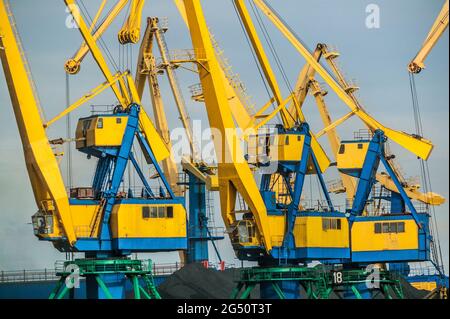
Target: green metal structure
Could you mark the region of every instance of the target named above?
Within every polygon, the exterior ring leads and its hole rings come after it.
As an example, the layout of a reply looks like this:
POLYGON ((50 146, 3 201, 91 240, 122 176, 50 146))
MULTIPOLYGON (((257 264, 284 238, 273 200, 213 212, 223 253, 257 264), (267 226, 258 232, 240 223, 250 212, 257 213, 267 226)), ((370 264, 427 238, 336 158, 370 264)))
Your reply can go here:
POLYGON ((370 271, 364 269, 352 270, 334 270, 330 271, 323 267, 279 267, 265 268, 261 267, 245 268, 240 271, 239 277, 236 281, 238 286, 232 291, 231 299, 249 299, 251 293, 257 285, 265 285, 270 284, 275 292, 279 299, 287 299, 280 286, 285 282, 298 282, 305 291, 305 299, 330 299, 332 293, 339 299, 342 293, 349 295, 353 294, 352 298, 359 299, 366 299, 369 294, 372 297, 379 293, 386 299, 404 299, 404 295, 402 289, 399 279, 388 271, 380 269, 377 270, 376 276, 370 271))
POLYGON ((81 278, 88 280, 95 280, 99 289, 107 299, 115 299, 114 293, 110 289, 105 281, 105 277, 110 276, 122 276, 131 282, 135 299, 161 299, 153 279, 152 270, 152 261, 133 260, 128 258, 114 258, 110 259, 79 259, 64 262, 62 269, 57 271, 56 275, 60 277, 57 285, 49 297, 49 299, 64 299, 69 291, 72 299, 74 295, 75 282, 81 278))

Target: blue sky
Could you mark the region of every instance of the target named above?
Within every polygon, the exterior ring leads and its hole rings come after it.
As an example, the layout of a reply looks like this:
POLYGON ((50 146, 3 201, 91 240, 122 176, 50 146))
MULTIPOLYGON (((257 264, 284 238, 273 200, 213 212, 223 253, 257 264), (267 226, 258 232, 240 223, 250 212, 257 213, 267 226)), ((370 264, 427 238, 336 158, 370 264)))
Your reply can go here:
MULTIPOLYGON (((340 63, 348 79, 355 79, 360 87, 359 97, 371 115, 389 127, 413 133, 414 122, 408 76, 406 66, 418 50, 443 4, 442 0, 375 0, 369 1, 357 0, 275 1, 270 2, 310 49, 320 42, 336 47, 341 52, 340 63), (365 24, 368 4, 380 6, 380 29, 368 29, 365 24)), ((21 145, 4 78, 0 75, 0 103, 3 107, 0 125, 2 132, 0 166, 0 199, 3 205, 0 227, 0 270, 52 267, 55 260, 65 258, 48 243, 38 242, 31 232, 30 217, 36 209, 23 158, 21 145)), ((63 68, 65 60, 72 56, 81 40, 78 30, 65 28, 67 14, 62 0, 41 0, 38 7, 34 0, 10 0, 33 73, 47 120, 65 108, 65 74, 63 68)), ((424 127, 425 137, 433 141, 435 149, 429 161, 433 191, 449 197, 448 181, 449 153, 448 136, 449 124, 448 57, 449 43, 447 30, 426 61, 427 68, 416 78, 424 127)), ((255 103, 260 106, 266 102, 267 95, 235 14, 231 0, 203 1, 208 22, 235 71, 239 73, 255 103)), ((171 1, 163 0, 149 0, 144 10, 144 16, 169 17, 169 30, 166 36, 170 49, 191 49, 189 34, 171 1)), ((265 20, 267 28, 290 82, 294 84, 304 61, 283 37, 265 20)), ((70 93, 73 101, 104 80, 89 55, 84 62, 80 74, 71 78, 70 93)), ((191 117, 202 120, 206 128, 207 124, 203 106, 189 101, 189 86, 199 82, 190 72, 178 72, 191 117)), ((447 203, 435 209, 444 258, 448 269, 448 242, 449 208, 447 203)), ((77 153, 74 157, 74 184, 82 185, 90 182, 93 166, 77 153)), ((394 146, 394 150, 407 176, 418 176, 419 163, 412 154, 394 146)), ((103 38, 114 58, 119 60, 119 46, 116 40, 116 34, 124 19, 123 13, 103 38)), ((309 96, 304 108, 312 130, 317 132, 323 127, 312 100, 309 96)), ((347 109, 331 92, 326 98, 334 119, 344 115, 347 109)), ((355 118, 339 130, 342 137, 352 138, 353 132, 364 126, 355 118)), ((164 98, 169 110, 176 110, 167 83, 161 79, 164 98)), ((219 245, 227 262, 237 263, 227 240, 219 245)), ((65 122, 61 121, 48 131, 51 138, 65 136, 65 122)), ((115 100, 109 92, 95 99, 94 104, 111 104, 115 100)), ((158 262, 171 262, 177 255, 167 254, 153 257, 158 262)), ((134 69, 138 46, 127 49, 133 60, 130 66, 134 69)), ((92 16, 100 1, 85 1, 92 16)), ((88 113, 87 106, 73 114, 74 119, 88 113)), ((181 126, 176 117, 169 118, 171 127, 181 126)), ((326 179, 333 179, 333 172, 327 172, 326 179)), ((144 105, 151 103, 147 95, 144 105)), ((287 94, 287 88, 283 86, 283 93, 287 94)), ((218 213, 215 221, 221 222, 218 213)))

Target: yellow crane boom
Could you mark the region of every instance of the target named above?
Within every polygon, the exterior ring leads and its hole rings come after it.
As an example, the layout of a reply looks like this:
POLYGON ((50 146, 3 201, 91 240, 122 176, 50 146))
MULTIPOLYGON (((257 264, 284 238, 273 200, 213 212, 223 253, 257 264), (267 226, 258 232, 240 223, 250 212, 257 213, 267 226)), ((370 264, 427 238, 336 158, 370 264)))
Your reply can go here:
POLYGON ((386 136, 419 157, 426 160, 430 155, 434 146, 430 141, 418 136, 414 136, 388 128, 374 119, 358 106, 341 86, 334 79, 322 65, 314 59, 313 55, 309 52, 297 37, 284 23, 264 0, 252 0, 268 18, 290 42, 303 57, 325 81, 345 104, 350 108, 350 111, 363 120, 367 125, 373 129, 380 129, 385 132, 386 136))
MULTIPOLYGON (((239 89, 239 84, 235 83, 233 77, 225 71, 226 67, 220 63, 220 54, 224 53, 220 51, 218 47, 217 49, 217 44, 214 40, 211 34, 210 35, 213 46, 216 44, 215 49, 216 58, 219 64, 219 69, 220 75, 225 86, 226 94, 229 101, 230 108, 234 119, 239 127, 245 130, 250 127, 254 124, 255 120, 254 114, 251 113, 251 106, 247 105, 240 94, 238 93, 239 89)), ((188 29, 190 28, 185 8, 184 0, 173 0, 180 14, 188 29)), ((201 52, 197 52, 198 55, 201 52)))
POLYGON ((72 221, 68 198, 62 176, 56 158, 44 129, 43 120, 40 115, 37 98, 34 93, 25 57, 12 21, 13 17, 6 1, 0 0, 0 55, 17 123, 23 146, 26 165, 37 205, 40 210, 58 217, 69 243, 73 245, 77 240, 72 221))
POLYGON ((447 0, 441 10, 432 27, 420 50, 415 57, 409 64, 408 69, 410 73, 419 73, 425 66, 425 61, 429 54, 432 50, 444 32, 447 28, 449 23, 449 1, 447 0))
POLYGON ((214 138, 215 147, 217 155, 221 210, 225 225, 229 230, 236 221, 235 210, 237 194, 239 193, 247 204, 255 219, 262 241, 269 252, 272 248, 270 230, 267 218, 267 211, 263 200, 252 174, 251 170, 240 149, 226 88, 226 83, 222 75, 222 71, 216 58, 210 35, 199 0, 183 0, 193 45, 197 55, 199 76, 201 80, 210 126, 218 130, 222 136, 214 138))
MULTIPOLYGON (((148 82, 155 119, 155 125, 158 132, 166 146, 170 150, 172 149, 172 145, 170 137, 170 133, 163 101, 160 90, 159 82, 157 78, 157 68, 155 58, 153 54, 154 32, 152 31, 153 23, 149 17, 148 21, 141 45, 138 58, 138 63, 135 80, 138 95, 142 101, 145 85, 148 79, 148 82)), ((163 168, 165 175, 176 195, 181 195, 180 190, 177 184, 178 180, 178 169, 176 164, 173 159, 173 154, 162 161, 163 168)))
POLYGON ((153 33, 160 52, 162 63, 160 67, 163 68, 167 76, 169 83, 182 124, 191 149, 191 153, 194 161, 200 160, 198 147, 194 138, 190 120, 182 94, 178 84, 174 68, 170 60, 170 55, 168 51, 163 32, 159 26, 159 22, 157 18, 153 18, 151 21, 151 29, 153 33))
MULTIPOLYGON (((326 91, 322 90, 319 84, 316 80, 312 79, 310 82, 311 88, 321 117, 323 122, 326 126, 330 125, 332 122, 329 112, 324 100, 324 96, 328 93, 326 91)), ((343 173, 339 173, 348 199, 353 199, 355 194, 357 185, 356 180, 352 177, 343 173)), ((331 129, 327 135, 332 152, 335 157, 338 153, 341 142, 335 129, 331 129)))

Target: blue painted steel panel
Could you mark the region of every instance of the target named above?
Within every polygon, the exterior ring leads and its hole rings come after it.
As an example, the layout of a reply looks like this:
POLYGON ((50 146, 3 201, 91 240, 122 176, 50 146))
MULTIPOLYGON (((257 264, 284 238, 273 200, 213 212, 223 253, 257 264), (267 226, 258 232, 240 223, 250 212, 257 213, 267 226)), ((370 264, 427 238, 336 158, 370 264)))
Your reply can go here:
MULTIPOLYGON (((350 248, 337 248, 322 247, 318 248, 303 248, 289 249, 288 259, 305 260, 315 260, 338 259, 350 259, 350 248)), ((282 249, 281 247, 274 247, 270 254, 276 259, 281 258, 285 258, 286 253, 282 249)))
POLYGON ((356 252, 352 252, 352 262, 389 262, 394 261, 392 262, 405 261, 426 261, 427 259, 422 256, 418 250, 392 250, 388 251, 376 251, 356 252))
POLYGON ((118 249, 123 250, 131 250, 129 251, 137 250, 141 252, 164 251, 183 250, 187 249, 187 238, 185 237, 173 238, 122 238, 114 240, 117 244, 118 249))

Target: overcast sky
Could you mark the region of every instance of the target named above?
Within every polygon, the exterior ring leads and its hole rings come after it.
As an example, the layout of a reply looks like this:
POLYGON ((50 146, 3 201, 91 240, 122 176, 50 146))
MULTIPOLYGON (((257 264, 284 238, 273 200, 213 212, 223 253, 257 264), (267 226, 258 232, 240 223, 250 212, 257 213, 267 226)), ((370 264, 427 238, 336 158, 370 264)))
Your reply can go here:
MULTIPOLYGON (((414 122, 408 76, 406 66, 420 47, 443 4, 444 0, 332 0, 303 1, 299 0, 273 1, 269 1, 310 49, 320 42, 337 47, 341 54, 339 59, 347 77, 355 80, 360 87, 359 97, 372 116, 389 127, 408 132, 414 133, 414 122), (369 29, 366 25, 366 7, 375 3, 380 9, 380 27, 369 29)), ((0 226, 0 270, 52 268, 55 260, 65 259, 48 242, 40 242, 33 236, 29 218, 36 209, 24 162, 21 144, 4 77, 0 75, 0 103, 2 110, 0 125, 2 136, 0 144, 0 200, 3 204, 0 226)), ((65 74, 63 68, 65 60, 73 55, 81 40, 78 30, 66 28, 67 14, 62 0, 40 0, 38 7, 35 0, 10 0, 45 112, 47 120, 65 108, 65 74)), ((448 181, 449 147, 448 34, 447 30, 426 61, 427 68, 416 78, 425 137, 433 141, 435 148, 429 160, 433 190, 447 198, 449 194, 448 181)), ((256 105, 263 105, 268 98, 236 16, 231 0, 203 1, 208 22, 235 71, 240 75, 256 105)), ((148 0, 143 16, 168 17, 169 30, 166 36, 170 49, 191 49, 189 35, 171 0, 148 0)), ((268 21, 264 21, 290 83, 295 83, 296 77, 304 62, 298 54, 268 21)), ((71 78, 70 93, 72 102, 103 81, 101 74, 89 55, 84 62, 80 74, 71 78)), ((138 47, 128 48, 131 63, 120 63, 116 33, 125 19, 123 13, 104 36, 103 40, 117 64, 128 66, 134 70, 138 47)), ((180 70, 179 77, 192 119, 202 120, 203 128, 208 126, 203 105, 190 101, 188 87, 199 82, 190 72, 180 70)), ((447 203, 436 209, 436 216, 445 263, 448 270, 449 207, 447 203)), ((87 185, 91 182, 93 165, 82 156, 74 154, 74 185, 87 185)), ((394 150, 406 176, 419 176, 419 164, 414 155, 394 146, 394 150)), ((310 125, 316 133, 323 127, 314 105, 312 97, 308 97, 305 110, 310 125)), ((348 109, 330 92, 326 99, 334 119, 346 113, 348 109)), ((353 138, 353 132, 364 126, 355 118, 338 130, 342 137, 353 138)), ((169 116, 176 111, 166 80, 162 78, 162 89, 169 116)), ((228 238, 219 244, 222 255, 228 262, 236 263, 228 238)), ((61 121, 49 130, 50 139, 65 136, 65 121, 61 121)), ((151 256, 157 262, 174 262, 177 258, 176 253, 151 256)), ((105 93, 91 102, 97 104, 111 104, 115 102, 110 93, 105 93)), ((101 1, 85 1, 92 17, 101 1)), ((73 119, 90 113, 87 106, 74 113, 73 119)), ((181 125, 175 115, 169 119, 172 128, 181 125)), ((335 177, 335 171, 325 173, 327 181, 335 177)), ((277 72, 285 95, 289 91, 277 72)), ((150 101, 147 95, 143 105, 149 105, 150 101)), ((217 211, 216 222, 220 225, 220 215, 217 211)), ((62 162, 62 173, 67 170, 62 162)), ((325 137, 322 144, 328 144, 325 137)))

